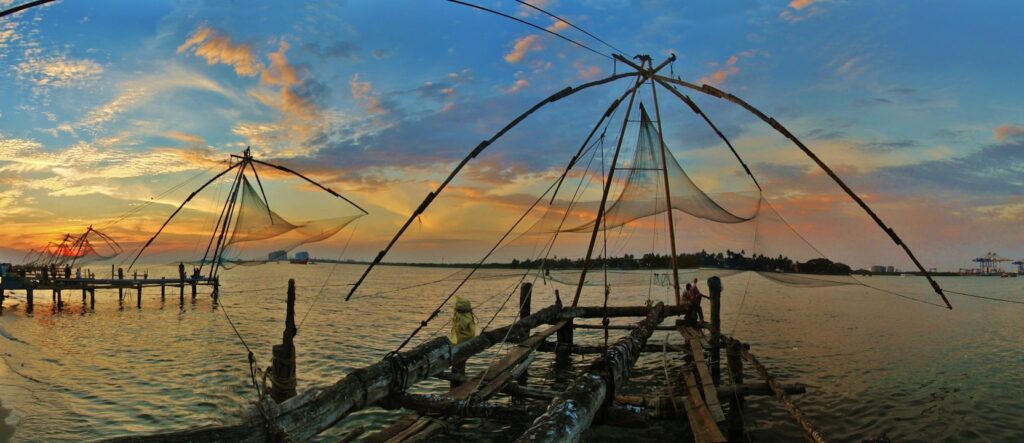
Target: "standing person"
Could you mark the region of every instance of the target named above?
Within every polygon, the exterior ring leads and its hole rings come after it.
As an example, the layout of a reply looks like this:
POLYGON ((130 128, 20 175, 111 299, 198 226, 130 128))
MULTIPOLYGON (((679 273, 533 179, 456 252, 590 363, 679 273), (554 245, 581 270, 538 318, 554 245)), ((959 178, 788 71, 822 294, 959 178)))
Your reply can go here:
POLYGON ((123 280, 124 276, 124 273, 123 268, 119 267, 117 270, 118 278, 123 280))
POLYGON ((185 268, 183 262, 180 262, 178 267, 179 275, 179 280, 184 281, 186 277, 185 270, 185 268))
POLYGON ((704 321, 704 315, 700 304, 701 300, 704 296, 699 290, 697 285, 698 279, 694 278, 692 285, 688 282, 687 286, 690 293, 689 297, 691 305, 691 310, 696 314, 699 321, 704 321))
MULTIPOLYGON (((476 321, 470 300, 457 297, 455 305, 455 312, 453 317, 450 338, 453 344, 458 344, 466 341, 476 336, 476 321)), ((466 371, 466 361, 462 360, 453 364, 451 369, 453 374, 464 375, 466 371)), ((453 380, 450 384, 453 388, 461 384, 453 380)))

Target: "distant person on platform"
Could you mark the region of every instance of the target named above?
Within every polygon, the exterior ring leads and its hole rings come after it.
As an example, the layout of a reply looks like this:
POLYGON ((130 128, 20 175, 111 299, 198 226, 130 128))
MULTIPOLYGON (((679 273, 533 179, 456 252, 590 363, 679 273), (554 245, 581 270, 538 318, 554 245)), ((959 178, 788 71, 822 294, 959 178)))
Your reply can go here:
MULTIPOLYGON (((458 344, 466 341, 476 336, 476 320, 469 300, 457 296, 455 306, 455 312, 453 317, 450 338, 453 344, 458 344)), ((452 374, 464 375, 466 370, 466 361, 464 360, 452 365, 452 374)), ((454 387, 462 383, 453 381, 449 384, 454 387)))
POLYGON ((697 285, 698 280, 696 277, 692 283, 687 283, 686 298, 690 304, 690 311, 696 315, 698 321, 704 321, 704 315, 700 304, 701 300, 704 296, 700 291, 697 285))
POLYGON ((179 274, 179 278, 182 282, 186 279, 185 268, 183 262, 180 262, 178 268, 179 274))

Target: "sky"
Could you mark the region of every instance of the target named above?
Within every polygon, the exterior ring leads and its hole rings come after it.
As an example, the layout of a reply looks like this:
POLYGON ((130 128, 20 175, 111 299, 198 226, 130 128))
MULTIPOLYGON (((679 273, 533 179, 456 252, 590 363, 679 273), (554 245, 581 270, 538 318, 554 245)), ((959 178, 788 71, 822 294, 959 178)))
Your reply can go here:
MULTIPOLYGON (((467 153, 523 111, 558 90, 629 70, 622 64, 513 21, 444 1, 341 1, 307 2, 109 1, 63 0, 0 20, 0 255, 14 261, 25 252, 95 224, 131 250, 151 235, 182 200, 225 166, 229 155, 250 147, 258 158, 303 172, 365 207, 371 214, 328 241, 308 246, 315 256, 371 259, 426 196, 467 153)), ((1021 16, 1024 4, 1001 2, 797 0, 789 1, 546 0, 533 2, 594 34, 629 55, 650 54, 657 62, 674 53, 671 75, 733 92, 782 123, 838 172, 906 241, 929 267, 953 270, 990 251, 1015 260, 1024 256, 1024 102, 1021 16)), ((416 221, 388 259, 399 261, 468 261, 479 257, 562 170, 601 113, 630 85, 626 80, 578 93, 543 108, 474 159, 427 212, 416 221)), ((774 208, 825 256, 857 266, 907 263, 885 234, 792 144, 739 107, 690 91, 691 95, 732 141, 762 185, 774 208)), ((727 149, 691 111, 661 91, 666 143, 695 182, 709 193, 750 190, 750 184, 727 149)), ((261 170, 271 206, 289 220, 353 215, 353 208, 291 177, 261 170)), ((154 249, 168 255, 202 248, 228 186, 220 179, 193 200, 154 249)), ((574 29, 512 1, 479 3, 563 34, 607 55, 614 50, 574 29)), ((644 253, 639 243, 622 251, 644 253)))

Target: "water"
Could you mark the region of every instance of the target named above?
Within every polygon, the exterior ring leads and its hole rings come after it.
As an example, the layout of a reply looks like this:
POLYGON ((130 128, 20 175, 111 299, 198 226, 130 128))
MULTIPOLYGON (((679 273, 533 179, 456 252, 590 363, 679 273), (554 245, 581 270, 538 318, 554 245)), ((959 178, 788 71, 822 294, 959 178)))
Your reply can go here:
MULTIPOLYGON (((221 309, 214 309, 206 293, 179 309, 177 288, 169 288, 166 302, 161 303, 158 289, 146 290, 141 311, 130 298, 120 310, 115 292, 98 291, 95 312, 82 309, 80 295, 71 292, 63 312, 53 312, 48 294, 37 293, 34 315, 25 316, 23 293, 6 301, 0 325, 0 441, 77 441, 220 422, 237 416, 254 398, 244 348, 225 319, 226 310, 263 367, 269 364, 270 347, 281 337, 286 280, 291 276, 299 284, 297 312, 301 320, 330 272, 326 290, 298 331, 299 390, 336 381, 351 369, 375 362, 398 344, 435 305, 452 285, 428 286, 341 302, 341 293, 363 267, 353 265, 270 265, 224 270, 221 309)), ((859 287, 793 289, 743 274, 724 278, 723 329, 751 344, 753 353, 782 381, 807 383, 808 393, 795 398, 808 417, 834 441, 856 441, 885 434, 896 441, 1024 441, 1024 328, 1020 327, 1024 306, 953 297, 954 311, 918 304, 859 287)), ((753 398, 745 420, 754 438, 765 441, 798 441, 802 434, 772 397, 753 398)), ((475 303, 478 318, 484 324, 518 281, 505 270, 487 270, 486 278, 471 282, 463 293, 475 303)), ((381 267, 373 273, 363 293, 373 293, 444 278, 452 269, 381 267)), ((968 292, 1022 300, 1023 279, 951 278, 942 280, 943 286, 968 292)), ((462 439, 503 441, 522 429, 501 428, 486 434, 472 421, 464 429, 462 439)), ((660 430, 622 432, 602 427, 592 440, 665 438, 660 430)), ((637 376, 652 383, 662 381, 660 355, 643 358, 637 376)), ((399 413, 372 409, 356 416, 372 430, 382 428, 399 413)), ((647 298, 646 289, 629 294, 615 287, 612 304, 640 304, 647 298)), ((917 278, 876 277, 870 282, 892 288, 921 285, 917 278)), ((531 383, 544 383, 551 362, 545 357, 533 364, 531 383)), ((538 286, 533 305, 536 310, 553 301, 551 286, 538 286)), ((342 434, 358 425, 350 418, 325 434, 325 440, 342 434)), ((576 343, 600 343, 601 331, 579 331, 576 343)), ((600 288, 590 287, 581 304, 599 304, 600 288)), ((493 353, 471 361, 470 374, 493 358, 493 353)), ((149 275, 177 275, 176 268, 152 267, 149 275)), ((446 385, 429 381, 421 390, 439 392, 446 385)), ((677 334, 659 332, 651 339, 677 341, 677 334)), ((494 325, 507 324, 512 318, 500 315, 494 325)), ((422 333, 425 337, 438 330, 433 323, 422 333)), ((653 297, 662 300, 667 294, 658 288, 653 297)), ((435 324, 441 327, 448 311, 435 324)))

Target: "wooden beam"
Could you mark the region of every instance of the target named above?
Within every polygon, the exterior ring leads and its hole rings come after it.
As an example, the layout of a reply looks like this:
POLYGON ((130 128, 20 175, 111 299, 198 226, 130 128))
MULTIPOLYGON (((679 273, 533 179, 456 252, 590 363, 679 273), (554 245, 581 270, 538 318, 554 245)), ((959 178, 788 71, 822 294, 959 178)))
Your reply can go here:
POLYGON ((699 376, 705 404, 716 422, 720 422, 725 419, 725 415, 718 400, 718 394, 703 353, 704 346, 702 345, 703 337, 697 330, 680 321, 677 321, 677 327, 691 349, 691 355, 694 361, 694 366, 699 376))
POLYGON ((604 407, 606 397, 614 394, 615 387, 624 385, 646 342, 654 331, 654 327, 664 319, 666 312, 664 304, 660 302, 648 310, 646 318, 628 335, 619 339, 616 344, 610 347, 607 354, 594 361, 567 389, 551 402, 547 410, 517 441, 522 442, 578 442, 584 431, 590 427, 598 413, 604 407))
POLYGON ((828 441, 821 432, 804 416, 802 412, 794 403, 783 387, 753 355, 745 349, 742 353, 743 359, 752 364, 757 372, 762 376, 777 398, 794 419, 804 432, 807 439, 814 443, 824 443, 828 441))

